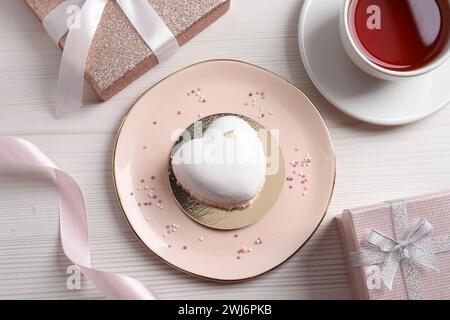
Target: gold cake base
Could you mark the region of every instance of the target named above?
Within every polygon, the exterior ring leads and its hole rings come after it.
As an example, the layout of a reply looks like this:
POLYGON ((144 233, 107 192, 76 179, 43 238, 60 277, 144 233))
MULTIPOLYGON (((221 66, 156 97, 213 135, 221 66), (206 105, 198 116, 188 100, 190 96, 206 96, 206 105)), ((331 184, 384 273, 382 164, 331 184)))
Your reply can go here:
MULTIPOLYGON (((218 208, 200 201, 194 197, 179 184, 174 174, 170 157, 169 162, 169 179, 172 192, 177 202, 183 211, 193 220, 205 226, 216 229, 225 230, 230 230, 242 228, 250 225, 256 222, 264 216, 275 204, 281 192, 285 179, 285 170, 283 154, 276 140, 270 131, 256 121, 242 115, 236 114, 224 113, 208 116, 200 119, 192 124, 186 129, 191 137, 196 137, 200 134, 194 131, 201 129, 201 136, 205 132, 214 121, 219 118, 225 116, 235 116, 240 118, 247 122, 252 128, 258 132, 258 136, 263 143, 264 150, 267 159, 275 159, 276 163, 267 163, 275 170, 267 170, 265 182, 257 197, 246 208, 239 208, 232 210, 227 210, 218 208), (265 134, 264 138, 261 134, 261 131, 265 134)), ((175 153, 182 144, 183 133, 180 138, 174 145, 172 149, 171 156, 175 153)))

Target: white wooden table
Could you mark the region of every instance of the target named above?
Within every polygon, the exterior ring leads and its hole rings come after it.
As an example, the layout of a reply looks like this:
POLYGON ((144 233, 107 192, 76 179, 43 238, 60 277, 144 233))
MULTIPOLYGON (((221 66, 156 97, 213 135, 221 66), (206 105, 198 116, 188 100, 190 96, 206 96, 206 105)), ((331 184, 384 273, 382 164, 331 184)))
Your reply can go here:
MULTIPOLYGON (((353 120, 333 108, 315 89, 306 74, 299 55, 297 43, 297 26, 302 0, 233 0, 231 12, 193 40, 168 61, 150 71, 107 103, 85 108, 72 117, 55 121, 52 110, 55 103, 55 90, 60 52, 53 44, 24 2, 19 0, 0 0, 0 135, 11 135, 23 137, 34 142, 62 167, 73 175, 83 190, 87 204, 93 264, 100 269, 120 272, 142 280, 163 299, 235 298, 240 299, 281 299, 350 298, 349 284, 338 234, 333 217, 346 208, 399 197, 450 188, 450 108, 416 124, 395 128, 376 127, 353 120), (337 158, 337 181, 334 195, 327 217, 318 231, 307 245, 286 263, 268 274, 251 281, 237 284, 220 284, 203 281, 174 270, 147 252, 133 236, 117 205, 111 177, 111 151, 116 129, 132 102, 153 83, 180 68, 195 62, 213 58, 234 58, 260 65, 273 71, 293 82, 311 98, 325 118, 334 142, 337 158)), ((101 294, 88 281, 83 280, 81 290, 66 290, 66 268, 70 263, 63 254, 59 239, 57 201, 54 185, 46 173, 30 172, 26 179, 4 170, 0 174, 0 298, 31 298, 48 299, 102 298, 101 294)), ((96 103, 95 95, 87 88, 87 101, 96 103)))

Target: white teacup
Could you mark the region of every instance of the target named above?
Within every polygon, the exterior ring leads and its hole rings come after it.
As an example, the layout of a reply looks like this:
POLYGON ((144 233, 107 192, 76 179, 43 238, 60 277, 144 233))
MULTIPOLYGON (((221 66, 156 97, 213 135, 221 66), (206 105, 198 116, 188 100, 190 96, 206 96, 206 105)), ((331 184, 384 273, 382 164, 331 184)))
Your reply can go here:
MULTIPOLYGON (((426 65, 417 69, 408 71, 397 71, 388 69, 378 65, 371 61, 360 49, 356 43, 354 38, 354 34, 351 32, 349 24, 349 12, 351 2, 356 0, 345 0, 340 15, 340 33, 342 42, 344 47, 352 61, 361 69, 367 73, 380 79, 396 81, 397 80, 407 79, 423 75, 432 71, 444 63, 450 56, 450 31, 449 33, 446 45, 435 59, 426 65)), ((448 0, 449 4, 450 6, 450 0, 448 0)))

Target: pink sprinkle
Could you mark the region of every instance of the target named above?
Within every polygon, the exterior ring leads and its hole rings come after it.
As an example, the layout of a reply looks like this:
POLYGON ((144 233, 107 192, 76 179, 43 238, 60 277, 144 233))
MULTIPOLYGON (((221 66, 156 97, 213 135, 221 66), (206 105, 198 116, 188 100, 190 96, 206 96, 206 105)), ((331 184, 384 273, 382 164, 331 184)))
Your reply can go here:
POLYGON ((145 150, 147 149, 147 146, 145 145, 144 144, 142 148, 145 150))
POLYGON ((248 251, 249 250, 245 247, 243 247, 238 250, 238 254, 241 253, 247 253, 248 251))

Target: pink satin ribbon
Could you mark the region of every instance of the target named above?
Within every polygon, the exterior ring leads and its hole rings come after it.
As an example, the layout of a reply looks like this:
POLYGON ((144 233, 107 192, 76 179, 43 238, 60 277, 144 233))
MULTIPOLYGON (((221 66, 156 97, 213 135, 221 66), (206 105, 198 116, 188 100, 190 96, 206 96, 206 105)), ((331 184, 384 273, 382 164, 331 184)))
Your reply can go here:
MULTIPOLYGON (((109 0, 66 0, 46 16, 43 21, 43 26, 54 42, 58 43, 63 35, 68 31, 60 66, 58 82, 56 115, 59 117, 77 109, 82 106, 82 100, 83 82, 86 63, 92 42, 106 5, 109 0), (73 20, 77 22, 69 28, 68 19, 73 12, 68 12, 72 5, 82 8, 73 20)), ((147 0, 116 0, 129 20, 160 62, 174 53, 179 47, 177 40, 147 0)))
POLYGON ((75 264, 79 266, 82 273, 91 281, 108 297, 114 299, 141 299, 152 300, 157 299, 154 293, 147 288, 138 280, 118 274, 106 272, 95 269, 91 266, 88 237, 86 212, 84 201, 81 190, 75 181, 70 175, 63 171, 39 149, 33 144, 25 140, 13 137, 0 137, 0 166, 30 166, 38 168, 54 170, 59 190, 60 216, 60 229, 62 245, 64 251, 67 257, 75 264))

